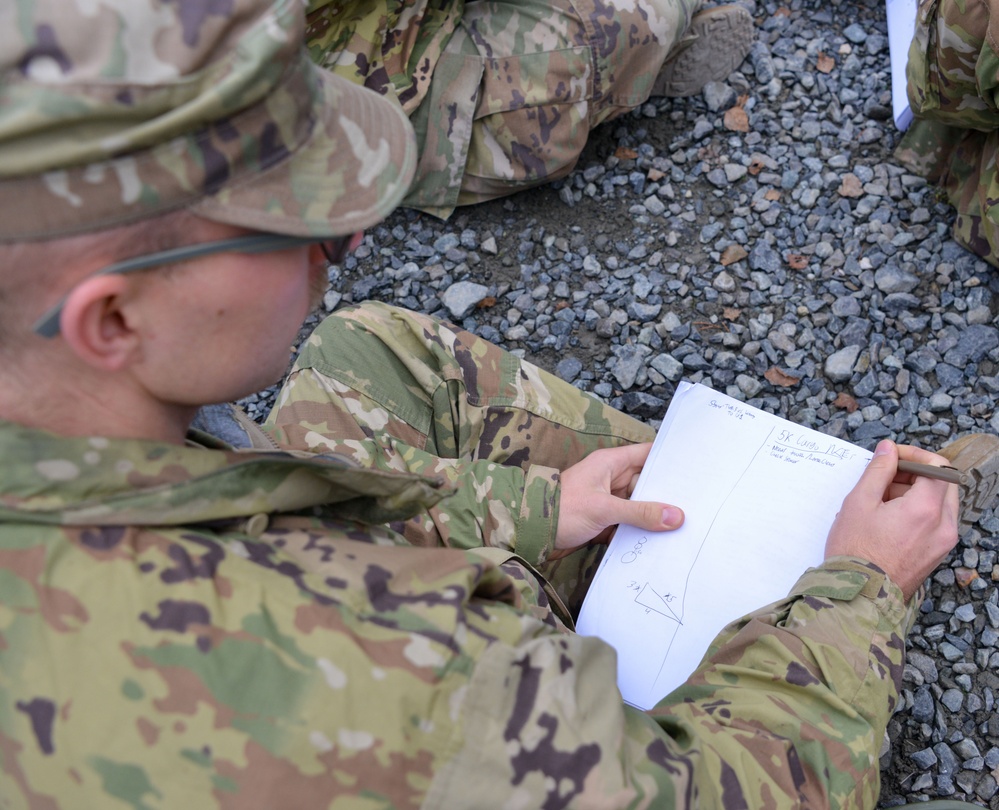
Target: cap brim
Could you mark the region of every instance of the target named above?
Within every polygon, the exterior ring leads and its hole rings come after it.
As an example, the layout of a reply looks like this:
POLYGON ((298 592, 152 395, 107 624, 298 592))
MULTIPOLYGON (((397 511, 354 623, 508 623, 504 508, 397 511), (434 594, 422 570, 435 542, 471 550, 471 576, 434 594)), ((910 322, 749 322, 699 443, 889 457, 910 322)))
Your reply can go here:
POLYGON ((417 165, 416 139, 407 116, 396 102, 314 66, 319 101, 314 111, 317 117, 311 135, 293 154, 268 170, 249 176, 241 182, 227 184, 218 192, 191 205, 190 210, 205 218, 262 231, 304 236, 343 236, 366 229, 383 220, 404 199, 417 165))

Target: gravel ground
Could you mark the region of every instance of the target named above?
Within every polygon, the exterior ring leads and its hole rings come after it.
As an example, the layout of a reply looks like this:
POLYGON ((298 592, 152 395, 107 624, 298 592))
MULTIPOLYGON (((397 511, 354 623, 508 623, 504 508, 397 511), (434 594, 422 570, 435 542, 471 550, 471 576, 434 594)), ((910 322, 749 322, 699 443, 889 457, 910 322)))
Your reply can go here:
MULTIPOLYGON (((446 223, 402 210, 368 234, 360 250, 332 273, 326 310, 372 298, 443 316, 516 352, 627 412, 656 424, 680 378, 698 381, 769 411, 870 448, 882 437, 933 448, 969 431, 999 433, 999 329, 999 274, 948 237, 952 212, 933 189, 892 161, 897 134, 891 119, 888 52, 883 0, 808 0, 751 5, 760 38, 739 72, 693 99, 656 101, 596 131, 576 170, 565 181, 462 211, 446 223)), ((958 548, 933 576, 909 645, 902 700, 884 744, 882 807, 945 796, 999 809, 999 716, 993 711, 999 689, 999 518, 990 510, 963 532, 958 548)), ((273 401, 273 389, 243 402, 254 416, 263 417, 273 401)))

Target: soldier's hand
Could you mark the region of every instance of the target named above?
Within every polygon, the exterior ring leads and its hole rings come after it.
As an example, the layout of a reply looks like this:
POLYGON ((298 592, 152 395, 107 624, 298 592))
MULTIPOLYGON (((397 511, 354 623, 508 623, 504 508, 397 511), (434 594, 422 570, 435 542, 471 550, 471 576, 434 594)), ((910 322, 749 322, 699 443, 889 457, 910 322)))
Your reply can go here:
POLYGON ((901 589, 907 601, 913 596, 920 585, 955 545, 958 535, 959 497, 957 485, 923 477, 897 473, 898 458, 929 464, 948 464, 947 460, 927 450, 882 441, 857 485, 846 497, 827 538, 825 557, 840 555, 855 556, 877 564, 901 589))
POLYGON ((560 502, 555 547, 548 559, 557 559, 590 542, 607 542, 615 526, 620 523, 630 524, 651 531, 665 531, 677 528, 683 523, 684 515, 678 507, 662 503, 628 500, 651 448, 651 443, 597 450, 561 473, 560 502))

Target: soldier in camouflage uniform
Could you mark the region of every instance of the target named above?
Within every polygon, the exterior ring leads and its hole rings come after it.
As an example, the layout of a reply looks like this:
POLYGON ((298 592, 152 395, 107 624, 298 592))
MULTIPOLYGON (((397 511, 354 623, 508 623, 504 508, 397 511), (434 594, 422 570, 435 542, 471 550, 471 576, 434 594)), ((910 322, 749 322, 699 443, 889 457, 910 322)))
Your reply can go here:
POLYGON ((901 163, 939 186, 957 211, 952 233, 956 241, 994 265, 999 267, 999 177, 995 161, 999 147, 999 53, 996 49, 996 2, 967 3, 956 0, 921 0, 918 9, 915 34, 908 53, 907 84, 909 103, 915 118, 895 153, 901 163))
POLYGON ((940 463, 940 456, 884 442, 831 529, 824 565, 804 573, 788 597, 727 627, 688 682, 648 714, 623 704, 615 687, 615 653, 601 641, 572 633, 572 609, 597 552, 587 546, 621 519, 664 530, 683 520, 676 507, 624 499, 647 450, 649 429, 473 336, 431 319, 377 304, 330 317, 311 337, 256 448, 241 451, 186 428, 201 403, 233 400, 282 375, 289 344, 327 277, 325 260, 400 202, 415 167, 415 141, 398 107, 314 67, 300 47, 304 17, 296 0, 205 2, 27 0, 0 10, 0 660, 0 806, 7 808, 358 808, 802 806, 871 807, 878 793, 878 751, 897 696, 915 591, 956 539, 957 488, 938 481, 897 477, 897 457, 940 463))
POLYGON ((738 4, 698 10, 703 0, 380 0, 359 3, 348 0, 309 0, 306 39, 314 61, 348 79, 378 91, 405 110, 415 126, 420 156, 416 177, 404 204, 447 219, 455 207, 491 199, 566 176, 575 165, 593 127, 638 107, 652 95, 687 96, 698 92, 708 81, 725 79, 746 57, 755 35, 751 15, 738 4))

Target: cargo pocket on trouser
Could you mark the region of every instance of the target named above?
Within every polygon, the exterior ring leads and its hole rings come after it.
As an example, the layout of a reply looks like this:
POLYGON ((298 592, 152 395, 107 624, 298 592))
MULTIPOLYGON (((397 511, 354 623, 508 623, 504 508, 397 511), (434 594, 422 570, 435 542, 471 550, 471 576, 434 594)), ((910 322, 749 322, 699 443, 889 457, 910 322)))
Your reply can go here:
POLYGON ((587 141, 591 127, 593 70, 590 47, 575 47, 552 51, 485 60, 483 82, 477 107, 459 204, 468 204, 504 196, 526 188, 564 177, 574 168, 587 141))
POLYGON ((486 201, 565 176, 573 169, 587 140, 590 127, 590 97, 592 90, 591 49, 582 47, 496 58, 482 58, 468 34, 459 28, 435 68, 430 93, 411 118, 422 148, 416 177, 403 204, 446 219, 456 206, 486 201))
POLYGON ((588 46, 491 58, 481 55, 475 42, 464 28, 457 29, 435 67, 430 92, 411 118, 422 146, 420 164, 404 204, 446 219, 456 206, 489 200, 565 176, 575 165, 586 142, 591 125, 592 57, 588 46))
POLYGON ((438 60, 427 96, 410 118, 415 130, 420 150, 419 162, 413 182, 403 204, 445 219, 452 213, 457 201, 465 172, 475 110, 481 87, 484 60, 476 53, 463 53, 451 47, 460 31, 452 37, 452 42, 438 60))

